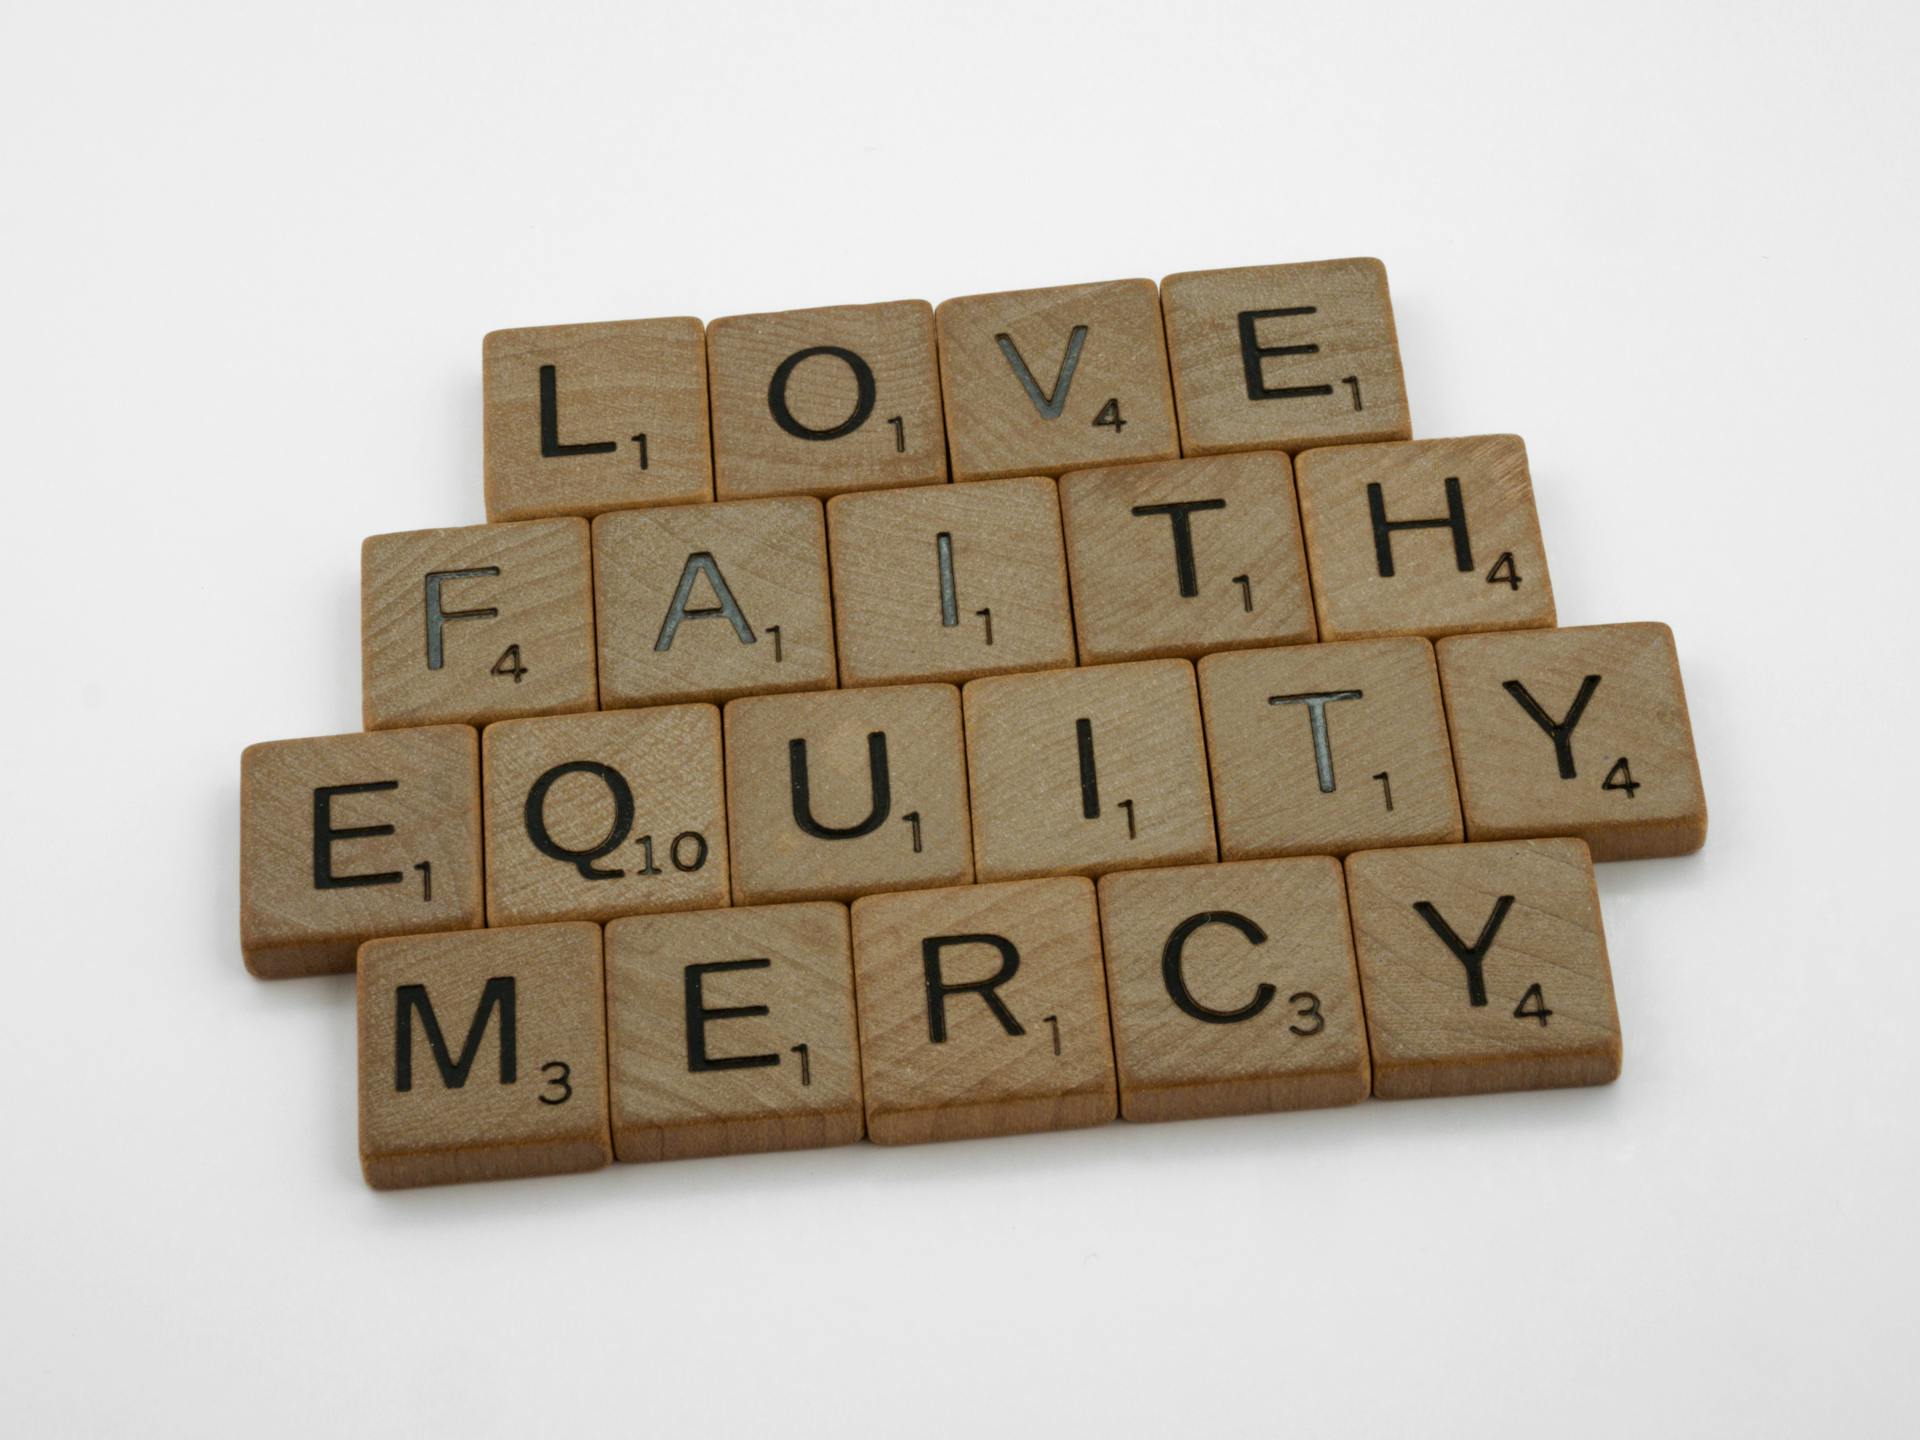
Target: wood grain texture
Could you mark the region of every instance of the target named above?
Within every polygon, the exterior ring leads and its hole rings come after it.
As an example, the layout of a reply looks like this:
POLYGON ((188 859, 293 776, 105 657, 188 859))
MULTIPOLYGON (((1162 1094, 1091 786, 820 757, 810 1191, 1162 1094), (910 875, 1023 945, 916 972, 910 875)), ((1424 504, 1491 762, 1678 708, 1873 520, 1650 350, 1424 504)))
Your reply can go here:
POLYGON ((742 905, 811 899, 847 899, 874 892, 966 883, 974 878, 960 695, 951 685, 915 685, 758 697, 731 702, 724 710, 727 799, 734 899, 742 905))
POLYGON ((931 307, 924 301, 913 300, 728 317, 714 321, 706 333, 711 376, 716 487, 722 500, 786 494, 831 495, 850 491, 944 482, 947 478, 946 449, 931 307))
POLYGON ((511 329, 492 332, 483 341, 485 412, 485 487, 488 519, 495 522, 565 515, 591 516, 608 510, 707 501, 713 499, 705 348, 700 320, 684 317, 511 329), (544 393, 551 386, 550 426, 543 422, 544 393))
POLYGON ((1116 1112, 1115 1077, 1093 885, 1083 878, 1071 877, 861 898, 852 908, 852 926, 868 1136, 880 1144, 914 1143, 1092 1126, 1112 1121, 1116 1112))
POLYGON ((1179 452, 1158 299, 1152 281, 1138 279, 959 297, 942 302, 935 314, 952 475, 960 481, 1061 472, 1098 465, 1177 457, 1179 452), (1016 351, 1033 388, 1031 392, 1001 338, 1016 351))
POLYGON ((468 726, 448 726, 269 742, 250 746, 242 753, 240 795, 240 932, 248 970, 264 979, 351 972, 359 944, 376 937, 477 927, 483 923, 479 736, 468 726), (387 833, 349 833, 391 826, 387 833))
POLYGON ((832 687, 836 678, 824 515, 818 499, 796 497, 612 514, 595 520, 593 544, 603 705, 614 707, 694 700, 718 701, 740 695, 832 687))
POLYGON ((1468 837, 1476 841, 1564 834, 1583 838, 1597 861, 1690 854, 1706 841, 1707 810, 1673 635, 1663 623, 1635 623, 1443 639, 1437 648, 1468 837), (1570 720, 1563 753, 1550 730, 1570 720), (1515 687, 1532 701, 1540 714, 1532 714, 1515 687))
POLYGON ((501 722, 486 728, 483 743, 488 924, 517 925, 724 906, 729 898, 720 712, 712 705, 692 704, 501 722))
POLYGON ((1523 441, 1516 435, 1489 435, 1452 439, 1335 447, 1305 451, 1295 461, 1321 639, 1331 640, 1414 634, 1435 638, 1448 634, 1554 626, 1556 614, 1523 441), (1379 537, 1384 529, 1388 550, 1384 575, 1379 537))
POLYGON ((1407 439, 1412 434, 1385 268, 1374 258, 1355 258, 1302 264, 1258 266, 1169 275, 1160 285, 1183 453, 1190 456, 1254 449, 1298 450, 1319 445, 1407 439), (1248 353, 1241 331, 1241 316, 1249 316, 1254 347, 1271 352, 1297 348, 1298 353, 1248 353))
POLYGON ((1183 660, 1161 660, 977 680, 964 687, 964 703, 976 870, 981 880, 1003 880, 1215 860, 1217 856, 1193 666, 1183 660))
POLYGON ((1370 1093, 1370 1067, 1341 866, 1328 856, 1126 872, 1102 877, 1098 888, 1123 1118, 1153 1122, 1358 1103, 1370 1093))
POLYGON ((1373 1062, 1375 1096, 1392 1099, 1606 1084, 1619 1076, 1621 1037, 1590 855, 1578 840, 1538 840, 1362 852, 1346 860, 1351 910, 1373 1062), (1477 993, 1470 968, 1436 926, 1436 921, 1468 952, 1479 950, 1477 993))
POLYGON ((1316 632, 1288 456, 1272 452, 1199 458, 1070 473, 1059 482, 1080 659, 1083 664, 1177 656, 1191 658, 1217 650, 1314 641, 1316 632))
POLYGON ((479 724, 519 716, 592 710, 597 702, 591 559, 587 521, 568 518, 507 524, 447 528, 369 536, 362 548, 362 652, 364 724, 368 730, 456 722, 479 724))
POLYGON ((614 921, 606 930, 612 1125, 616 1156, 630 1162, 841 1145, 861 1139, 864 1121, 847 910, 837 903, 813 903, 640 917, 614 921))
POLYGON ((841 683, 851 686, 918 681, 958 681, 981 675, 1070 666, 1074 659, 1074 637, 1056 488, 1051 478, 1030 478, 842 496, 827 502, 827 515, 841 683))
POLYGON ((1199 676, 1222 855, 1229 859, 1346 853, 1355 849, 1459 841, 1463 830, 1432 646, 1419 637, 1231 652, 1201 660, 1199 676))
POLYGON ((360 950, 358 972, 360 1150, 366 1180, 378 1189, 584 1171, 602 1167, 612 1158, 608 1124, 601 934, 598 925, 575 923, 369 941, 360 950))

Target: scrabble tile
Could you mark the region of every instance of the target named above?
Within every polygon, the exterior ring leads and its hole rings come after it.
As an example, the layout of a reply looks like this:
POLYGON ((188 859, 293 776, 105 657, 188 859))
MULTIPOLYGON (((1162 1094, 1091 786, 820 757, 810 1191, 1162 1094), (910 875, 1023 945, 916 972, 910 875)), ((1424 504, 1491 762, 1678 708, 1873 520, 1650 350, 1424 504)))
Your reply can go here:
POLYGON ((1204 658, 1199 673, 1222 855, 1228 859, 1346 853, 1356 849, 1459 841, 1463 831, 1432 647, 1424 638, 1408 637, 1235 652, 1204 658))
POLYGON ((1672 631, 1662 623, 1636 623, 1448 638, 1438 643, 1439 661, 1468 836, 1476 841, 1570 834, 1585 839, 1596 861, 1688 854, 1705 844, 1707 811, 1672 631))
POLYGON ((841 681, 848 686, 931 680, 960 680, 983 674, 1070 666, 1074 659, 1074 637, 1055 483, 1042 477, 836 497, 826 506, 841 681))
POLYGON ((946 451, 931 307, 921 300, 726 317, 712 322, 707 335, 712 391, 715 479, 720 499, 792 494, 830 495, 849 491, 946 481, 946 451))
POLYGON ((1295 463, 1321 639, 1332 640, 1415 634, 1435 638, 1448 634, 1554 626, 1556 615, 1523 442, 1517 435, 1492 435, 1453 439, 1333 447, 1302 452, 1295 463))
POLYGON ((1155 286, 1138 279, 962 297, 945 301, 936 312, 940 367, 953 477, 960 481, 1035 474, 1057 475, 1070 469, 1179 455, 1164 338, 1155 286))
POLYGON ((1188 456, 1254 449, 1300 450, 1311 446, 1408 439, 1411 429, 1386 273, 1378 259, 1358 258, 1313 263, 1248 267, 1176 274, 1164 278, 1161 289, 1182 450, 1188 456))
POLYGON ((1217 859, 1193 667, 1183 660, 1161 660, 977 680, 965 686, 964 702, 976 869, 983 882, 1217 859))
POLYGON ((603 704, 609 708, 831 687, 836 679, 823 512, 818 499, 795 497, 605 515, 594 522, 595 585, 603 704))
POLYGON ((488 727, 483 739, 488 924, 515 925, 725 906, 729 897, 720 712, 712 705, 693 704, 502 722, 488 727))
POLYGON ((608 1122, 601 933, 594 924, 572 923, 369 941, 360 951, 358 973, 360 1148, 365 1179, 376 1189, 585 1171, 606 1165, 611 1156, 608 1122))
POLYGON ((621 1161, 641 1161, 840 1145, 860 1140, 864 1124, 847 910, 836 903, 810 903, 628 918, 612 922, 606 930, 612 1120, 615 1152, 621 1161))
POLYGON ((486 336, 483 346, 485 413, 485 482, 488 519, 496 522, 564 515, 591 516, 608 510, 707 501, 713 497, 709 436, 706 355, 701 322, 689 317, 500 330, 486 336))
POLYGON ((1391 1099, 1605 1084, 1619 1076, 1621 1039, 1591 860, 1581 841, 1560 839, 1361 852, 1346 861, 1351 912, 1372 1057, 1374 1095, 1391 1099))
POLYGON ((241 760, 241 944, 247 967, 265 979, 352 971, 359 944, 376 937, 477 927, 484 923, 478 735, 468 726, 446 726, 261 743, 246 748, 241 760))
POLYGON ((873 892, 965 883, 974 878, 959 693, 949 685, 917 685, 756 697, 731 702, 724 711, 727 799, 734 899, 741 905, 812 899, 846 899, 873 892))
POLYGON ((1068 474, 1059 483, 1081 663, 1198 655, 1225 649, 1314 641, 1316 634, 1288 457, 1272 452, 1162 462, 1068 474))
POLYGON ((862 1065, 869 1137, 884 1145, 1085 1127, 1110 1122, 1116 1113, 1115 1077, 1093 885, 1083 878, 1066 877, 867 897, 854 902, 852 920, 862 1065))
POLYGON ((1124 872, 1104 876, 1097 885, 1123 1117, 1134 1122, 1332 1106, 1357 1102, 1369 1094, 1370 1070, 1340 862, 1326 856, 1124 872))
POLYGON ((459 721, 476 724, 518 716, 590 710, 597 704, 591 562, 588 525, 577 517, 507 524, 445 528, 369 536, 362 549, 362 646, 364 722, 368 730, 459 721))

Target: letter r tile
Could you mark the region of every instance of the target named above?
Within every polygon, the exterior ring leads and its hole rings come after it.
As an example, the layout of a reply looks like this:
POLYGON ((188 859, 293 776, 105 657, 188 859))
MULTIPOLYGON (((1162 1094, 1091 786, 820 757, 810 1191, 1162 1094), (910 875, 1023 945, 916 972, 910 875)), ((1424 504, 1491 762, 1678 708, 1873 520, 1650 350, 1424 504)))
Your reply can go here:
POLYGON ((569 923, 368 941, 360 950, 358 970, 360 1148, 365 1179, 376 1189, 585 1171, 605 1166, 612 1157, 608 1123, 601 932, 593 923, 569 923))
POLYGON ((1165 277, 1161 290, 1183 453, 1189 456, 1258 449, 1297 451, 1313 446, 1407 439, 1412 434, 1385 269, 1376 259, 1352 259, 1181 273, 1165 277))
POLYGON ((1152 281, 1128 280, 962 297, 945 301, 935 314, 953 477, 960 481, 1043 474, 1057 476, 1066 470, 1139 460, 1175 458, 1179 453, 1158 298, 1152 281))
POLYGON ((851 915, 868 1134, 878 1144, 910 1143, 1083 1127, 1109 1122, 1116 1113, 1115 1075, 1093 884, 1082 877, 1059 878, 871 896, 856 901, 851 915))

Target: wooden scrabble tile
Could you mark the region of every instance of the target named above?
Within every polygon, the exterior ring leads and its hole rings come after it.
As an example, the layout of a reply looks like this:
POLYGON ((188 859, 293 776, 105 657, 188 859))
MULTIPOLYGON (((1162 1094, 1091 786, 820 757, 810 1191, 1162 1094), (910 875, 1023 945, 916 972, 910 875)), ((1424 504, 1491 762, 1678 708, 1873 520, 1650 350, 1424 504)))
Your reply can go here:
POLYGON ((597 704, 591 562, 588 525, 577 517, 510 524, 445 528, 369 536, 362 549, 362 642, 364 723, 369 730, 459 721, 476 724, 518 716, 590 710, 597 704))
POLYGON ((812 899, 851 899, 858 894, 969 882, 974 877, 959 692, 947 685, 915 685, 748 698, 729 703, 724 711, 727 799, 734 899, 741 905, 812 899))
POLYGON ((1083 878, 1067 877, 876 896, 854 902, 852 920, 862 1065, 869 1137, 881 1144, 911 1143, 1091 1126, 1109 1122, 1116 1113, 1115 1075, 1093 885, 1083 878))
POLYGON ((729 898, 720 712, 713 705, 691 704, 502 722, 488 727, 483 738, 488 924, 517 925, 724 906, 729 898))
POLYGON ((1074 658, 1074 637, 1055 483, 1043 477, 840 496, 828 502, 827 512, 841 682, 849 686, 932 680, 960 680, 985 674, 1070 666, 1074 658))
POLYGON ((486 335, 483 346, 485 410, 485 482, 488 519, 499 521, 566 515, 590 516, 609 510, 712 500, 713 494, 709 436, 706 355, 701 322, 690 317, 507 329, 486 335))
POLYGON ((1173 656, 1194 657, 1217 650, 1314 641, 1316 633, 1288 456, 1269 452, 1162 462, 1068 474, 1059 482, 1080 659, 1085 664, 1173 656))
POLYGON ((1222 855, 1229 859, 1345 853, 1356 849, 1459 841, 1463 830, 1432 647, 1424 638, 1408 637, 1233 652, 1204 658, 1199 673, 1222 855))
POLYGON ((960 481, 1035 474, 1057 475, 1070 469, 1179 455, 1156 288, 1149 280, 1138 279, 962 297, 942 302, 936 313, 940 367, 953 477, 960 481))
POLYGON ((1596 861, 1688 854, 1705 844, 1707 811, 1672 631, 1662 623, 1636 623, 1448 638, 1439 642, 1438 655, 1468 836, 1474 841, 1570 834, 1585 839, 1596 861))
POLYGON ((1203 737, 1192 666, 1183 660, 1160 660, 976 680, 965 686, 964 700, 976 870, 983 881, 1216 860, 1203 737))
POLYGON ((795 497, 605 515, 594 522, 595 585, 603 704, 609 707, 649 705, 678 700, 723 700, 737 695, 832 687, 836 678, 823 511, 818 499, 795 497))
POLYGON ((1183 453, 1190 456, 1251 449, 1299 450, 1310 446, 1407 439, 1412 434, 1386 272, 1376 259, 1356 258, 1303 264, 1272 265, 1175 274, 1162 280, 1161 293, 1183 453))
POLYGON ((722 500, 789 494, 830 495, 849 491, 946 481, 946 450, 931 306, 918 300, 736 316, 715 320, 708 329, 716 485, 722 500))
POLYGON ((1583 842, 1563 839, 1370 851, 1351 855, 1345 865, 1372 1059, 1374 1095, 1391 1099, 1605 1084, 1617 1078, 1621 1063, 1621 1038, 1591 860, 1583 842))
POLYGON ((365 1179, 376 1189, 586 1171, 610 1161, 601 940, 597 924, 571 923, 369 941, 360 950, 358 972, 360 1147, 365 1179))
POLYGON ((359 944, 376 937, 477 927, 484 923, 478 735, 468 726, 445 726, 270 742, 247 747, 241 760, 241 944, 247 967, 265 979, 352 971, 359 944))
POLYGON ((615 921, 606 930, 612 1120, 615 1152, 624 1162, 840 1145, 861 1139, 864 1123, 847 909, 836 903, 813 903, 628 918, 615 921))
POLYGON ((1103 877, 1097 885, 1123 1117, 1135 1121, 1169 1120, 1357 1103, 1369 1094, 1370 1072, 1341 865, 1327 856, 1123 872, 1103 877))
POLYGON ((1321 639, 1332 640, 1415 634, 1432 638, 1455 633, 1554 626, 1556 616, 1523 442, 1517 435, 1492 435, 1453 439, 1332 447, 1303 452, 1295 462, 1321 639))

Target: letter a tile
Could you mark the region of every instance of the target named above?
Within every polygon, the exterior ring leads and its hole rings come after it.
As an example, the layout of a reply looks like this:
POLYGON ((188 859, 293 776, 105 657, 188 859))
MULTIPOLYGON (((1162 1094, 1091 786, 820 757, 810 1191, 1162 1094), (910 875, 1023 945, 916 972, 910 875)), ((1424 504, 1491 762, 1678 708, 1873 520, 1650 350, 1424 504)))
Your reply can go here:
POLYGON ((601 937, 597 924, 572 923, 371 941, 360 949, 358 989, 361 1157, 367 1182, 378 1189, 592 1170, 610 1162, 601 937))
POLYGON ((836 677, 824 517, 820 500, 796 497, 615 513, 595 520, 593 539, 602 704, 610 708, 832 687, 836 677))
POLYGON ((1098 1126, 1115 1118, 1115 1077, 1093 885, 1081 877, 870 896, 854 903, 852 925, 868 1134, 883 1145, 1098 1126))
POLYGON ((847 909, 823 902, 616 919, 606 930, 614 1149, 624 1162, 840 1145, 860 1140, 864 1125, 847 909))
POLYGON ((1127 280, 956 298, 937 307, 936 325, 953 478, 960 481, 1040 474, 1055 476, 1072 469, 1179 455, 1157 293, 1148 280, 1127 280))
POLYGON ((1353 926, 1373 1061, 1375 1096, 1392 1099, 1605 1084, 1618 1077, 1621 1063, 1620 1031, 1591 860, 1585 844, 1570 839, 1423 847, 1356 853, 1346 863, 1353 926))
POLYGON ((1570 834, 1584 839, 1598 861, 1690 854, 1706 840, 1707 811, 1672 631, 1661 623, 1636 623, 1445 638, 1437 647, 1467 834, 1473 841, 1570 834))

